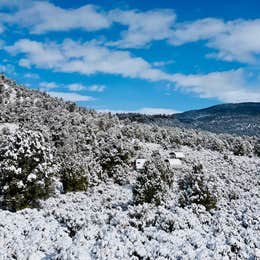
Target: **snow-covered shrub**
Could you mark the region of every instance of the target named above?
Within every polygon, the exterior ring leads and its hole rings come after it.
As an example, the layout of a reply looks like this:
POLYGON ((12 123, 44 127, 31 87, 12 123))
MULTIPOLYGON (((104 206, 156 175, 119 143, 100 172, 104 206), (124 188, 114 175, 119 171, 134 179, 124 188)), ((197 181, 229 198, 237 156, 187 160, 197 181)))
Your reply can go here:
POLYGON ((57 170, 57 167, 54 163, 51 148, 41 133, 28 130, 17 130, 15 133, 5 136, 3 140, 0 140, 0 196, 2 197, 1 208, 8 209, 14 211, 27 207, 35 207, 39 205, 39 199, 45 199, 51 195, 51 187, 52 177, 57 170))
POLYGON ((173 173, 168 164, 157 158, 154 160, 146 162, 144 166, 144 170, 140 173, 133 188, 133 199, 135 204, 152 203, 156 205, 160 205, 164 197, 169 189, 172 185, 173 181, 173 173))
POLYGON ((131 163, 131 159, 135 151, 133 147, 129 145, 127 141, 115 138, 116 137, 112 138, 108 136, 103 137, 105 138, 100 139, 98 146, 100 146, 96 150, 96 156, 100 165, 101 165, 103 173, 101 177, 103 179, 109 178, 113 178, 117 183, 122 184, 122 180, 125 179, 125 181, 129 171, 129 166, 131 163))
POLYGON ((216 208, 217 201, 217 197, 216 196, 213 192, 210 186, 211 182, 212 183, 210 179, 206 177, 203 168, 202 164, 198 164, 193 167, 193 171, 190 173, 186 174, 183 178, 179 180, 179 187, 180 191, 179 202, 182 207, 184 207, 193 203, 202 205, 209 211, 212 209, 216 208))
POLYGON ((73 112, 75 111, 77 107, 75 103, 73 102, 66 102, 68 111, 72 113, 73 112))
POLYGON ((246 141, 241 138, 237 138, 233 143, 231 148, 234 154, 234 155, 241 156, 245 155, 249 155, 252 150, 252 148, 249 142, 246 141))
POLYGON ((89 183, 88 172, 87 166, 84 165, 78 161, 74 158, 74 160, 67 159, 62 163, 60 171, 60 178, 63 185, 63 188, 64 192, 86 191, 88 188, 89 183))

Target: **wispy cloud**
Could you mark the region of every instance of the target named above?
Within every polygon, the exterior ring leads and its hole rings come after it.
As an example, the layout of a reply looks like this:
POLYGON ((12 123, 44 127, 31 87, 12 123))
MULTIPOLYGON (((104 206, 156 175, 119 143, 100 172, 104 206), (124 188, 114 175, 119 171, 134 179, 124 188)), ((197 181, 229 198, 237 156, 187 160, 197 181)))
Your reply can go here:
POLYGON ((247 76, 243 69, 239 69, 235 70, 220 72, 215 72, 202 75, 189 75, 177 74, 173 75, 173 81, 180 89, 184 91, 198 94, 202 98, 216 98, 221 101, 228 102, 244 102, 251 101, 260 102, 260 87, 256 81, 254 85, 250 84, 246 81, 247 76))
POLYGON ((150 64, 140 57, 134 57, 130 52, 113 50, 100 45, 94 41, 82 43, 67 39, 62 44, 48 43, 44 43, 23 39, 18 41, 12 46, 4 47, 7 51, 14 55, 19 53, 25 56, 18 61, 20 65, 28 68, 31 66, 35 66, 39 68, 52 69, 63 72, 77 72, 83 74, 89 75, 97 73, 102 73, 120 75, 124 77, 141 78, 154 81, 167 78, 168 75, 159 70, 152 68, 150 64))
POLYGON ((85 5, 80 8, 76 9, 64 9, 57 6, 49 2, 45 1, 32 1, 30 5, 25 8, 21 8, 16 12, 14 14, 6 15, 3 18, 6 23, 17 24, 21 27, 25 27, 30 29, 31 33, 40 34, 49 32, 54 31, 66 31, 74 29, 80 29, 88 31, 94 31, 110 27, 110 22, 108 18, 99 10, 95 6, 91 5, 85 5))
MULTIPOLYGON (((206 56, 228 61, 237 61, 247 63, 253 63, 257 61, 257 57, 260 53, 260 19, 246 20, 241 19, 228 21, 211 17, 187 22, 177 22, 175 11, 166 9, 148 10, 150 11, 128 10, 114 9, 105 11, 96 6, 90 5, 85 5, 76 9, 65 9, 57 6, 47 1, 11 1, 1 0, 0 6, 15 6, 19 9, 10 14, 0 14, 1 21, 0 26, 0 32, 4 30, 4 24, 15 24, 19 27, 28 28, 31 33, 40 34, 55 31, 69 31, 75 29, 79 29, 87 31, 95 31, 109 28, 117 23, 127 27, 120 32, 121 38, 111 41, 108 40, 105 45, 120 48, 141 48, 146 46, 154 41, 163 40, 175 46, 203 40, 206 46, 216 51, 206 56)), ((29 67, 28 60, 20 60, 21 65, 29 67)), ((48 50, 42 49, 49 55, 48 50)), ((54 56, 54 59, 59 58, 54 56)))
POLYGON ((27 73, 23 76, 26 78, 35 79, 39 79, 40 78, 38 74, 34 73, 27 73))
POLYGON ((90 85, 92 86, 88 86, 87 89, 88 91, 97 92, 103 92, 106 88, 106 86, 104 85, 90 85))
POLYGON ((70 90, 73 91, 79 91, 86 90, 86 86, 83 85, 78 83, 72 83, 74 84, 70 84, 66 87, 70 90))
POLYGON ((74 84, 70 84, 66 87, 70 90, 73 91, 80 91, 84 90, 94 92, 103 92, 106 88, 106 86, 102 85, 94 85, 86 86, 82 84, 78 83, 72 83, 74 84))
POLYGON ((46 89, 46 90, 50 89, 54 89, 59 87, 59 85, 57 83, 53 82, 41 82, 39 85, 41 89, 46 89))
POLYGON ((171 29, 175 21, 176 16, 173 10, 162 9, 164 10, 155 10, 144 12, 133 10, 124 11, 122 10, 112 10, 109 15, 112 21, 128 26, 128 29, 121 32, 122 39, 117 41, 108 43, 108 45, 115 46, 123 48, 135 48, 142 47, 152 41, 157 40, 163 40, 168 38, 171 34, 171 29))
POLYGON ((25 53, 27 58, 23 58, 19 60, 19 65, 23 66, 24 67, 30 68, 31 65, 36 65, 40 67, 49 68, 54 68, 54 65, 57 64, 61 63, 64 59, 63 55, 56 44, 52 43, 47 44, 43 44, 39 42, 33 41, 27 39, 24 39, 17 41, 13 46, 5 47, 6 50, 14 55, 20 53, 25 53))
POLYGON ((51 96, 61 98, 66 101, 78 102, 83 101, 93 101, 94 99, 93 97, 89 96, 81 95, 77 93, 60 92, 50 91, 47 93, 51 95, 51 96))
POLYGON ((256 56, 260 54, 260 19, 250 20, 243 20, 243 19, 225 22, 223 20, 211 18, 207 18, 178 25, 176 30, 174 30, 169 40, 170 44, 175 45, 180 45, 205 39, 207 47, 208 47, 218 51, 207 56, 212 57, 227 61, 237 61, 247 63, 253 63, 259 61, 256 56))
POLYGON ((75 72, 87 75, 98 73, 103 73, 107 74, 120 75, 123 77, 136 78, 154 81, 166 81, 171 82, 178 86, 182 89, 188 91, 198 94, 201 98, 215 98, 222 101, 228 102, 251 101, 260 101, 260 90, 259 86, 250 86, 246 81, 246 76, 243 70, 235 70, 220 72, 214 72, 203 75, 195 75, 173 74, 166 73, 159 69, 155 68, 141 57, 134 57, 130 52, 114 50, 100 45, 94 41, 83 43, 77 42, 70 40, 65 40, 62 44, 50 43, 43 43, 27 40, 20 40, 12 46, 6 47, 6 50, 14 54, 24 54, 24 57, 19 61, 26 61, 26 65, 35 66, 39 68, 52 69, 58 71, 70 73, 75 72))
MULTIPOLYGON (((207 46, 209 51, 207 56, 227 61, 237 61, 245 63, 259 63, 260 47, 260 19, 226 21, 214 18, 208 18, 179 23, 176 20, 176 13, 172 10, 155 10, 145 11, 116 9, 104 11, 91 5, 86 5, 76 9, 63 9, 47 1, 32 1, 31 5, 27 5, 22 8, 16 3, 17 9, 11 14, 1 15, 1 20, 5 25, 12 24, 27 28, 33 33, 39 34, 54 31, 67 31, 75 29, 81 29, 87 31, 94 31, 108 28, 116 23, 124 26, 119 38, 112 41, 98 42, 94 40, 85 42, 77 40, 66 39, 62 42, 55 42, 47 41, 43 42, 26 39, 21 39, 8 46, 1 47, 12 55, 17 55, 19 65, 26 68, 36 68, 67 73, 77 73, 88 76, 101 73, 130 78, 134 78, 151 81, 168 81, 182 91, 191 92, 202 98, 212 98, 227 102, 252 101, 260 101, 260 89, 256 79, 254 82, 248 80, 245 70, 240 69, 199 74, 166 73, 162 68, 168 61, 149 62, 143 58, 136 56, 129 50, 123 48, 137 48, 146 46, 153 41, 164 40, 170 44, 176 46, 198 41, 207 46)), ((75 92, 84 91, 101 92, 105 89, 104 85, 96 85, 86 86, 78 82, 68 85, 56 86, 45 83, 44 89, 60 88, 75 92)), ((7 5, 9 1, 2 1, 2 6, 7 5)))

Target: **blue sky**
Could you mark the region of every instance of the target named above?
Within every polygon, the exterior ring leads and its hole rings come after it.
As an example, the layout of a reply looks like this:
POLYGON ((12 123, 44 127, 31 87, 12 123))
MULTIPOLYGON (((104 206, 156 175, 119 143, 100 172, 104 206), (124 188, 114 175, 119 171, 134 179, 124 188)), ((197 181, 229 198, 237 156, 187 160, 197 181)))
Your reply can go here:
POLYGON ((260 102, 260 4, 258 0, 196 1, 181 0, 171 1, 167 0, 139 1, 134 0, 122 1, 115 0, 77 1, 62 0, 44 1, 18 0, 0 0, 0 30, 1 34, 0 45, 0 70, 21 83, 35 89, 40 89, 55 96, 74 101, 83 106, 94 108, 101 111, 130 111, 146 113, 170 113, 195 109, 228 102, 260 102))

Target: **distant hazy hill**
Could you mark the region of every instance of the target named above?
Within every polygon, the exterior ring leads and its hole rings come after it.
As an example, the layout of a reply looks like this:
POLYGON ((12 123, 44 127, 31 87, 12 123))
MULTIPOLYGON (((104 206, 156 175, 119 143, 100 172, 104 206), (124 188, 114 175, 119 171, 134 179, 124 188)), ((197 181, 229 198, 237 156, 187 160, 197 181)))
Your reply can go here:
POLYGON ((121 118, 128 118, 132 121, 136 121, 145 123, 154 124, 161 126, 181 126, 193 128, 197 128, 214 132, 221 133, 228 133, 241 135, 245 135, 254 136, 252 135, 260 136, 260 103, 240 103, 236 104, 227 104, 219 105, 211 107, 205 109, 188 111, 183 113, 171 115, 157 115, 151 116, 135 114, 122 114, 118 116, 121 118))

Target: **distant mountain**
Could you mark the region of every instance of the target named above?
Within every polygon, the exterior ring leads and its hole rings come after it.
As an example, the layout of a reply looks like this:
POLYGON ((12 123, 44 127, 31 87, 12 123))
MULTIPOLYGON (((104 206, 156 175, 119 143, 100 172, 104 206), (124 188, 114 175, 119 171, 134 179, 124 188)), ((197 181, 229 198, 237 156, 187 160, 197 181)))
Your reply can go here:
POLYGON ((227 133, 241 135, 256 136, 260 137, 260 103, 249 102, 249 103, 226 104, 218 105, 203 109, 189 111, 182 113, 170 115, 156 115, 148 116, 150 115, 130 114, 123 114, 117 115, 122 119, 128 118, 132 121, 134 121, 151 124, 155 124, 161 126, 178 126, 199 129, 205 130, 218 133, 227 133))

